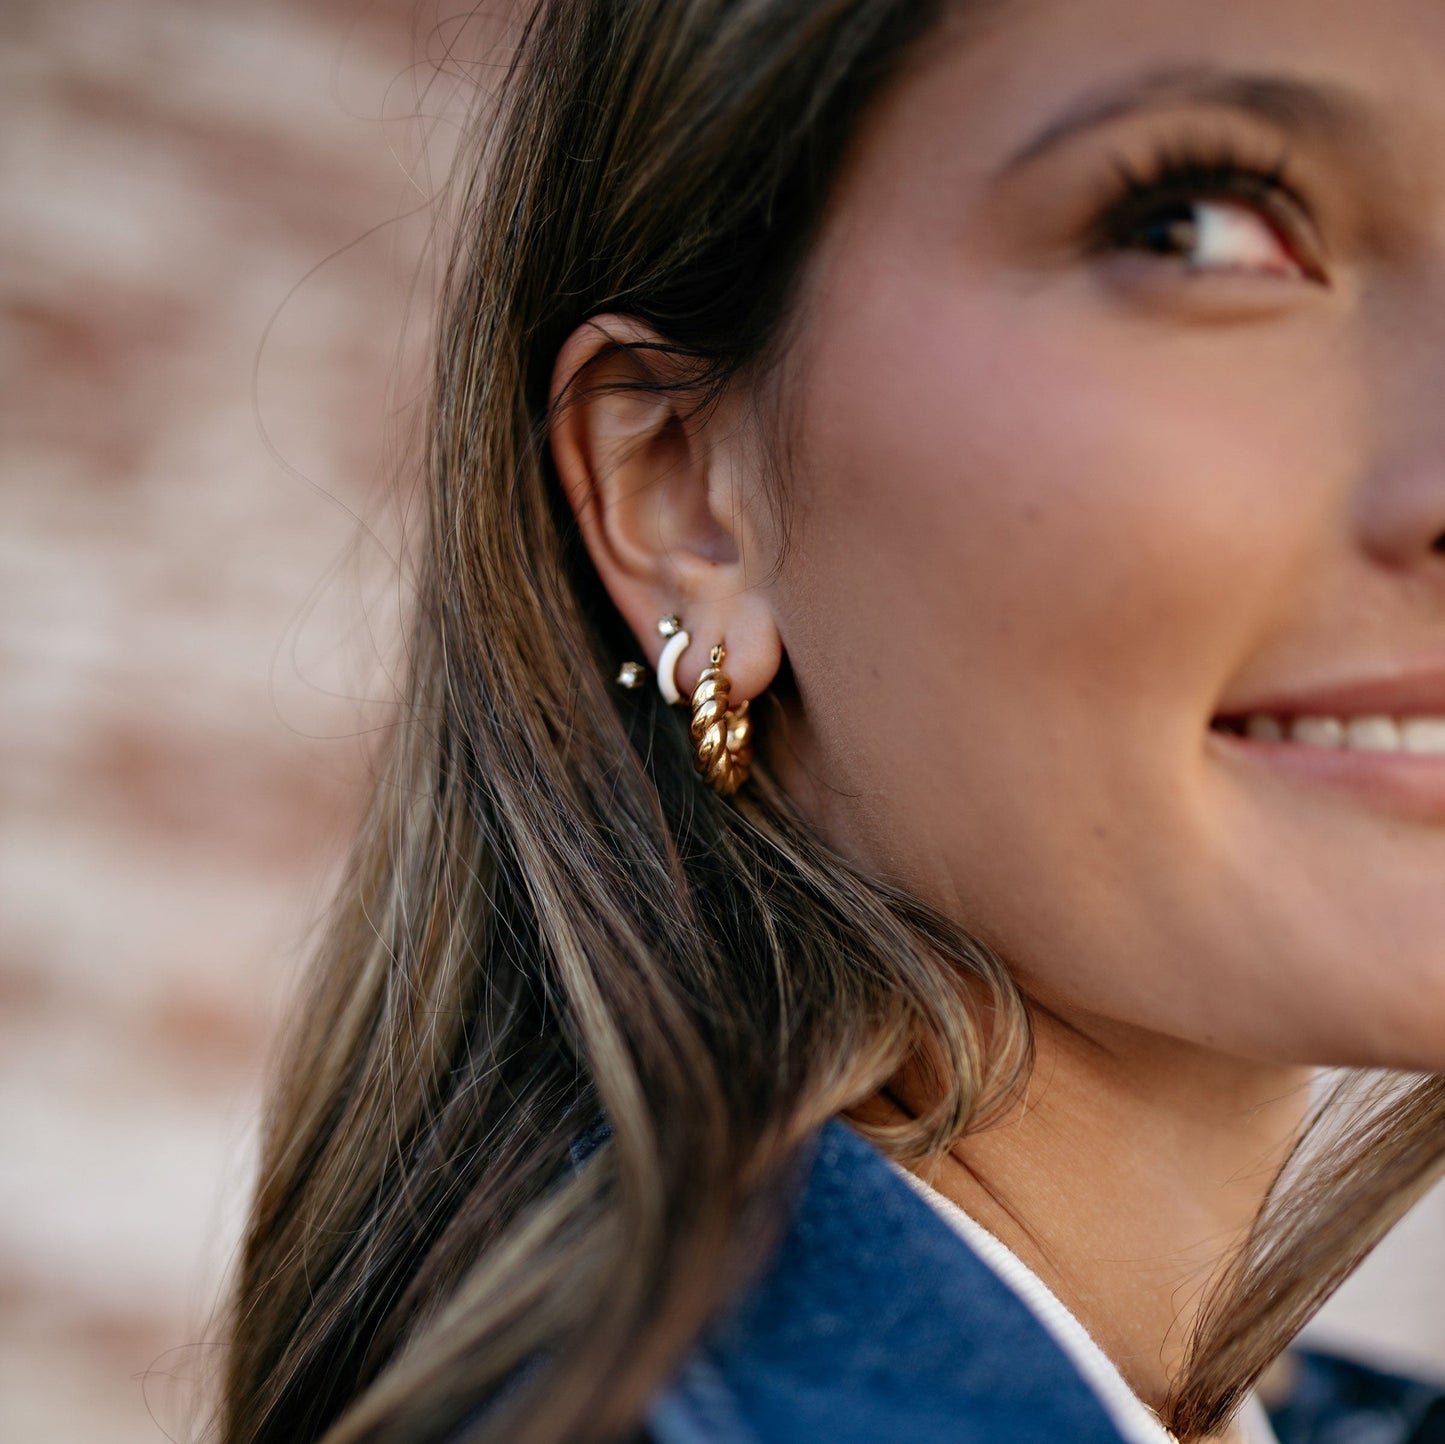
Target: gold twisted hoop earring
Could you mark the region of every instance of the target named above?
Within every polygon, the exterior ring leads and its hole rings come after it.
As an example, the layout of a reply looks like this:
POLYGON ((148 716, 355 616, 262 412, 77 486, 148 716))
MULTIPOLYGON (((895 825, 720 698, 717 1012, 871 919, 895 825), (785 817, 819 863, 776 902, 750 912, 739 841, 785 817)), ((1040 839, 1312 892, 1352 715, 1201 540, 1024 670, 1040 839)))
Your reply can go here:
POLYGON ((710 648, 710 666, 704 669, 692 693, 690 733, 695 747, 695 765, 710 788, 722 795, 731 795, 746 781, 752 758, 752 719, 748 715, 748 701, 744 700, 735 710, 728 710, 731 681, 722 668, 726 648, 720 643, 710 648))

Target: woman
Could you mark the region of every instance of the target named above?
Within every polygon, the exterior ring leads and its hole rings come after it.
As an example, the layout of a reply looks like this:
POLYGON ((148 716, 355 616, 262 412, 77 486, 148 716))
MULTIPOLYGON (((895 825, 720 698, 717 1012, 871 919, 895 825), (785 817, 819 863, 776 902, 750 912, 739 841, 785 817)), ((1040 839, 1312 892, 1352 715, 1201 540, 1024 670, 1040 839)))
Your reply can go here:
POLYGON ((1251 1387, 1314 1309, 1439 1170, 1445 1146, 1445 502, 1445 90, 1445 18, 1435 0, 1154 0, 632 0, 551 0, 532 16, 466 182, 445 309, 430 452, 431 523, 404 711, 277 1094, 238 1288, 226 1440, 1116 1440, 1264 1438, 1251 1387), (1416 1076, 1326 1124, 1310 1122, 1311 1079, 1322 1064, 1408 1071, 1416 1076))

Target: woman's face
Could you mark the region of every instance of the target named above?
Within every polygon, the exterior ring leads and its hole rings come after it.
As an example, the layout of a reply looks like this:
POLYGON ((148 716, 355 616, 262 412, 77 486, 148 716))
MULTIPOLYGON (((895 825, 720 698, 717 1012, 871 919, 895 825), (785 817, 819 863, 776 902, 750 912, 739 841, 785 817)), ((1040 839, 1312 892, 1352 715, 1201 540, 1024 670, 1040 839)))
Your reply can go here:
POLYGON ((1034 995, 1078 1021, 1123 1023, 1264 1059, 1445 1067, 1445 8, 1436 0, 1017 0, 966 35, 946 26, 862 124, 806 271, 792 348, 780 375, 789 406, 792 545, 774 589, 774 610, 799 691, 775 765, 837 847, 921 892, 1000 949, 1034 995), (1311 715, 1300 740, 1269 741, 1221 731, 1253 712, 1257 731, 1311 715))

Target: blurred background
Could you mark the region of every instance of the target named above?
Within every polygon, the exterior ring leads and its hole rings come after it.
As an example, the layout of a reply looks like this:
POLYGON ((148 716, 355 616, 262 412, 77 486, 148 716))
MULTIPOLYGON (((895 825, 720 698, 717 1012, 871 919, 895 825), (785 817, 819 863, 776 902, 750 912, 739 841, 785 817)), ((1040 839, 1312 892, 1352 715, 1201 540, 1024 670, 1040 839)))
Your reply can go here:
MULTIPOLYGON (((435 196, 496 35, 486 14, 443 12, 437 0, 4 0, 0 7, 0 715, 0 1439, 123 1444, 188 1437, 196 1387, 214 1363, 212 1311, 246 1203, 263 1062, 369 782, 369 738, 384 721, 404 587, 398 573, 433 278, 425 259, 435 196)), ((1445 1195, 1436 1190, 1331 1306, 1315 1335, 1375 1359, 1445 1374, 1445 1195)))

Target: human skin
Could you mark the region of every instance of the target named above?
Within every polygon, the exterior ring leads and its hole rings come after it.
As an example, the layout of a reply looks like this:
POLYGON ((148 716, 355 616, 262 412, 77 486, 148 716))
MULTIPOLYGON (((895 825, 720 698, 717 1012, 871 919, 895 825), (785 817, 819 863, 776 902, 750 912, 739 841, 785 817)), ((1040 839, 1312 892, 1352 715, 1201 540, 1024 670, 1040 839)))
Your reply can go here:
MULTIPOLYGON (((1036 1007, 1041 1066, 1025 1107, 934 1164, 933 1180, 1018 1250, 1074 1306, 1146 1400, 1162 1398, 1191 1314, 1180 1280, 1202 1278, 1252 1215, 1301 1110, 1310 1067, 1333 1064, 1445 1069, 1445 757, 1355 754, 1223 735, 1211 722, 1246 710, 1445 717, 1445 15, 1436 0, 1019 0, 967 35, 947 23, 863 120, 807 263, 782 365, 695 428, 668 426, 669 398, 599 397, 558 425, 553 450, 600 574, 655 665, 659 614, 678 612, 695 638, 677 669, 685 692, 724 636, 737 700, 774 687, 785 719, 758 744, 823 835, 849 856, 927 899, 998 949, 1036 1007), (1087 240, 1124 162, 1134 172, 1183 145, 1269 168, 1282 157, 1300 204, 1204 191, 1185 204, 1173 251, 1087 240), (1198 99, 1159 100, 1083 127, 1000 174, 1039 134, 1090 96, 1177 65, 1287 77, 1347 94, 1355 113, 1340 127, 1198 99), (762 414, 783 428, 789 547, 776 529, 762 414), (1285 707, 1329 685, 1408 680, 1398 697, 1285 707)), ((595 351, 599 333, 583 327, 559 358, 559 377, 595 351)))

